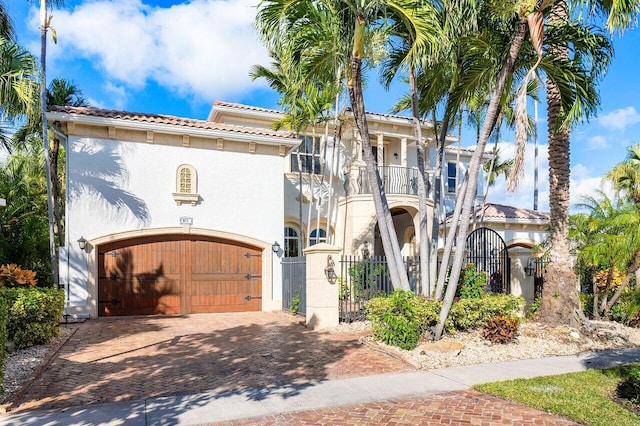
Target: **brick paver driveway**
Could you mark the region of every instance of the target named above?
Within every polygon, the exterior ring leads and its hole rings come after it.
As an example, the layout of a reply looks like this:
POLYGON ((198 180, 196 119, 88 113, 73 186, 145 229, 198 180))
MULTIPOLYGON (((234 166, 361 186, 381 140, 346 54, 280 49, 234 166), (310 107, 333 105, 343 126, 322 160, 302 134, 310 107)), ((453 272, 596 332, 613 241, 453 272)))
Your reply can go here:
POLYGON ((239 392, 260 387, 266 392, 277 387, 291 385, 291 390, 323 380, 401 371, 409 369, 407 365, 358 343, 358 335, 333 334, 309 331, 288 315, 254 312, 248 313, 201 314, 187 316, 102 318, 85 322, 54 357, 50 365, 17 404, 17 409, 56 408, 112 401, 139 399, 164 395, 213 391, 239 392))
POLYGON ((340 407, 330 407, 321 409, 278 414, 273 416, 243 419, 219 424, 226 426, 250 425, 254 426, 279 425, 448 425, 469 425, 494 426, 501 425, 538 426, 568 426, 578 424, 519 404, 506 401, 471 390, 467 390, 429 396, 367 403, 340 407))

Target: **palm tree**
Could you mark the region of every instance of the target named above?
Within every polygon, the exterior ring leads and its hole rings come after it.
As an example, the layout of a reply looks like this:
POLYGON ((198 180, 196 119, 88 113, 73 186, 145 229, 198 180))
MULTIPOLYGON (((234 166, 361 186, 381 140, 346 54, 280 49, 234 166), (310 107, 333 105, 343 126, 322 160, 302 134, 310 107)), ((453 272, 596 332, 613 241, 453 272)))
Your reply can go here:
MULTIPOLYGON (((54 235, 57 235, 59 245, 63 244, 62 222, 60 212, 63 211, 63 200, 60 180, 61 178, 58 169, 60 162, 59 158, 60 144, 60 140, 56 133, 49 131, 51 140, 51 144, 48 157, 49 165, 51 172, 51 182, 53 201, 54 235)), ((84 97, 81 90, 75 83, 62 79, 54 78, 48 86, 46 95, 48 108, 55 106, 88 107, 89 103, 84 97)), ((12 149, 19 147, 25 147, 32 144, 40 144, 42 140, 41 128, 42 124, 42 116, 38 113, 35 117, 31 117, 27 123, 14 134, 12 144, 12 149)))
POLYGON ((615 166, 604 178, 613 183, 613 187, 617 192, 619 196, 624 196, 625 199, 640 205, 640 143, 636 143, 628 147, 628 152, 626 160, 615 166))
POLYGON ((3 1, 0 0, 0 36, 8 40, 15 41, 15 33, 13 25, 7 9, 3 1))
POLYGON ((570 217, 569 237, 578 251, 578 261, 587 267, 592 274, 594 299, 593 306, 593 313, 594 319, 607 318, 611 308, 639 267, 640 253, 640 211, 637 206, 630 203, 615 203, 606 196, 603 192, 599 192, 599 198, 588 197, 578 206, 587 209, 588 213, 574 215, 570 217), (628 271, 626 278, 619 286, 613 297, 609 299, 614 270, 628 271), (606 280, 604 288, 601 292, 596 277, 596 272, 600 269, 606 271, 606 280), (602 300, 598 301, 601 294, 602 300))
MULTIPOLYGON (((372 192, 382 242, 387 259, 391 279, 396 288, 410 289, 402 260, 399 245, 380 176, 373 157, 364 103, 362 70, 365 57, 366 40, 368 32, 388 22, 391 16, 402 17, 403 22, 414 32, 415 41, 407 58, 413 58, 424 51, 426 46, 432 45, 432 33, 433 23, 428 20, 432 15, 419 13, 415 3, 408 0, 371 2, 326 0, 315 2, 307 0, 262 0, 258 8, 257 23, 262 38, 268 46, 283 37, 290 37, 310 24, 310 17, 317 16, 317 11, 327 11, 334 19, 332 23, 340 36, 338 45, 330 47, 346 70, 348 91, 354 118, 363 146, 366 173, 372 192)), ((320 51, 322 58, 328 49, 322 50, 325 45, 317 39, 308 39, 302 49, 300 57, 313 57, 316 51, 320 51)), ((334 67, 330 67, 330 73, 324 66, 325 74, 333 77, 334 67)))
MULTIPOLYGON (((0 111, 3 120, 11 122, 25 115, 32 116, 37 109, 37 67, 35 59, 29 52, 7 38, 0 37, 0 111)), ((4 132, 0 132, 1 143, 11 153, 11 140, 4 132)))
MULTIPOLYGON (((569 159, 570 141, 569 123, 585 113, 578 108, 564 109, 561 97, 561 88, 557 79, 550 79, 547 88, 548 131, 549 137, 549 174, 550 192, 549 196, 550 218, 550 257, 552 261, 548 268, 547 279, 544 286, 539 315, 540 320, 549 323, 576 323, 579 306, 575 274, 572 269, 569 251, 568 228, 569 207, 570 165, 569 159)), ((606 24, 610 31, 618 29, 622 30, 632 24, 640 9, 640 3, 623 0, 588 0, 583 2, 589 10, 600 12, 607 15, 606 24)), ((559 0, 553 5, 549 18, 549 26, 559 28, 568 21, 569 15, 566 0, 559 0)), ((557 44, 549 49, 549 54, 557 61, 566 63, 569 59, 568 45, 557 44)), ((596 73, 605 70, 600 66, 606 66, 606 62, 594 64, 596 73)))

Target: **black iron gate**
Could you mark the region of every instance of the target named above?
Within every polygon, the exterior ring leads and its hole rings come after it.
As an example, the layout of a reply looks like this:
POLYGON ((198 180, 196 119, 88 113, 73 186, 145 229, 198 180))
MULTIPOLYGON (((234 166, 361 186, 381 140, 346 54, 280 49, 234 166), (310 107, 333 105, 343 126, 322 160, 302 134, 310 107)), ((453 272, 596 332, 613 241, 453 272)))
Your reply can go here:
POLYGON ((486 272, 488 281, 488 290, 495 293, 504 293, 509 294, 511 290, 510 282, 511 272, 511 266, 507 248, 505 242, 499 234, 491 229, 483 227, 475 230, 468 235, 465 246, 466 259, 466 263, 473 263, 478 271, 482 271, 486 272))
POLYGON ((283 294, 282 298, 284 310, 290 310, 296 314, 306 315, 306 259, 303 255, 299 257, 283 257, 282 262, 283 294))

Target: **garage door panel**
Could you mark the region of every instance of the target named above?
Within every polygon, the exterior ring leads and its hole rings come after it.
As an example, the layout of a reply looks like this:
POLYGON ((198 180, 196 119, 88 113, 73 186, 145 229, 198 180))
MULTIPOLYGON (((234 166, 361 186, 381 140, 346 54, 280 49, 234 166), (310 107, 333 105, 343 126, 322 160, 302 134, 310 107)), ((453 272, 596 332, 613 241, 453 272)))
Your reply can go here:
POLYGON ((180 235, 146 237, 129 241, 114 243, 99 247, 98 272, 99 315, 129 315, 248 311, 261 310, 261 286, 262 251, 227 241, 180 235))

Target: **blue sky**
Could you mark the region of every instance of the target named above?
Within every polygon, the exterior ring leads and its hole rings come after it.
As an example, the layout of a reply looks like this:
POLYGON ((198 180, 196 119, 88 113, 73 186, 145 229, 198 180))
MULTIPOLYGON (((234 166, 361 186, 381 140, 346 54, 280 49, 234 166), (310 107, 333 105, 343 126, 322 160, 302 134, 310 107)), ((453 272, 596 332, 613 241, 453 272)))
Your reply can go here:
MULTIPOLYGON (((252 82, 248 76, 249 67, 254 64, 268 64, 269 60, 265 50, 258 41, 252 26, 257 0, 193 0, 189 2, 162 0, 66 0, 64 8, 54 10, 52 24, 58 35, 58 45, 48 44, 48 79, 59 77, 75 81, 94 106, 141 112, 158 113, 205 119, 214 101, 218 99, 272 108, 277 106, 278 95, 270 91, 262 81, 252 82)), ((614 41, 616 55, 607 75, 600 86, 601 108, 597 117, 575 129, 572 134, 572 202, 579 202, 579 194, 589 194, 599 187, 601 176, 624 158, 627 146, 640 140, 640 81, 636 76, 638 68, 637 48, 640 44, 640 30, 632 30, 614 41)), ((20 43, 35 54, 39 51, 38 15, 35 3, 23 0, 9 0, 6 4, 17 28, 20 43)), ((507 194, 500 181, 489 195, 491 201, 531 208, 533 188, 533 150, 529 148, 524 181, 516 194, 507 194)), ((372 72, 365 98, 368 111, 387 112, 405 89, 397 83, 389 93, 379 88, 372 72)), ((540 209, 547 209, 546 112, 540 106, 540 209)), ((512 136, 505 134, 500 147, 507 156, 512 147, 512 136)), ((474 131, 463 131, 462 145, 474 144, 474 131)))

